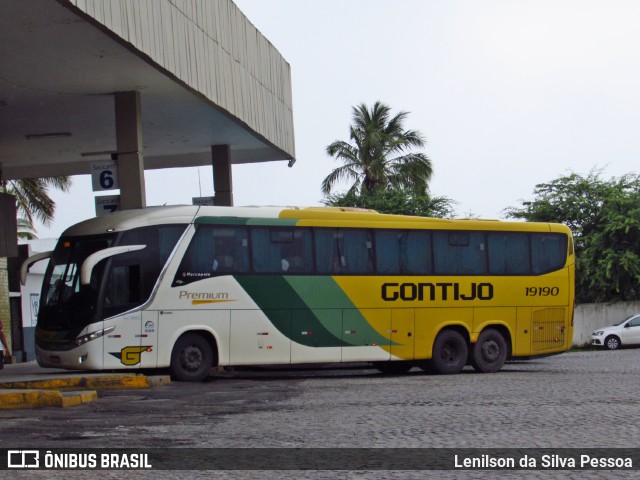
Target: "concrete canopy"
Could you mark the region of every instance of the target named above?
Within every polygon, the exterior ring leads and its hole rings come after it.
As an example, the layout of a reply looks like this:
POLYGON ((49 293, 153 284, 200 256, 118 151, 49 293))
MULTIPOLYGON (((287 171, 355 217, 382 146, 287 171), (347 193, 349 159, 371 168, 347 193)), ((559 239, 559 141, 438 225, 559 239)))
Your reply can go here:
POLYGON ((289 66, 275 49, 229 0, 194 0, 188 3, 181 0, 0 0, 0 173, 3 180, 47 176, 88 174, 91 161, 109 158, 109 152, 116 152, 114 92, 136 91, 140 93, 144 165, 145 169, 205 165, 211 165, 211 145, 229 144, 232 164, 294 159, 290 73, 289 66))

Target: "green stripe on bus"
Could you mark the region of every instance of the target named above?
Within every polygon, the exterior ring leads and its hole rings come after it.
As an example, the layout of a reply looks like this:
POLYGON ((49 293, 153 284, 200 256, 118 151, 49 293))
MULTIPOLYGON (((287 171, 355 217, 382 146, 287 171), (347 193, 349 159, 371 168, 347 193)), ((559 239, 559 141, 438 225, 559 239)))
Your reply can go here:
POLYGON ((376 344, 381 345, 390 345, 390 340, 377 332, 332 277, 288 276, 284 277, 300 297, 304 300, 305 304, 315 312, 323 312, 329 305, 331 310, 337 309, 342 311, 342 321, 336 321, 335 316, 316 314, 324 327, 335 335, 342 337, 345 344, 359 346, 376 344))
POLYGON ((367 345, 390 345, 390 340, 377 332, 367 321, 332 277, 260 276, 236 276, 235 278, 252 299, 280 332, 295 342, 312 347, 360 346, 367 345), (349 332, 345 333, 347 323, 349 332))
POLYGON ((283 276, 236 276, 235 278, 242 287, 272 323, 278 331, 292 340, 310 347, 337 347, 345 345, 339 335, 334 334, 326 328, 311 309, 310 310, 303 300, 285 280, 283 276))

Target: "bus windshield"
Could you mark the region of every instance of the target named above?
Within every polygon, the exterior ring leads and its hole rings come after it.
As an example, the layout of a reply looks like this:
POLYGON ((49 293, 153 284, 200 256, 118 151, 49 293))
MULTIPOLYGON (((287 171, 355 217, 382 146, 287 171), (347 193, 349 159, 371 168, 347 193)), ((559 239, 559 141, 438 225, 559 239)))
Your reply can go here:
POLYGON ((85 259, 90 255, 98 251, 112 246, 115 240, 115 234, 93 237, 61 238, 51 258, 43 284, 43 294, 38 319, 39 326, 48 330, 69 330, 78 331, 88 324, 92 322, 96 308, 98 284, 104 269, 105 262, 101 262, 92 272, 90 285, 80 286, 80 268, 85 259))
POLYGON ((180 224, 142 227, 119 233, 78 237, 63 237, 55 248, 44 279, 38 322, 39 331, 63 332, 55 338, 68 340, 73 339, 87 325, 141 306, 149 299, 164 265, 186 227, 180 224), (92 254, 111 247, 124 245, 144 245, 143 249, 125 253, 104 259, 98 262, 92 270, 88 285, 81 285, 81 268, 86 259, 92 254))

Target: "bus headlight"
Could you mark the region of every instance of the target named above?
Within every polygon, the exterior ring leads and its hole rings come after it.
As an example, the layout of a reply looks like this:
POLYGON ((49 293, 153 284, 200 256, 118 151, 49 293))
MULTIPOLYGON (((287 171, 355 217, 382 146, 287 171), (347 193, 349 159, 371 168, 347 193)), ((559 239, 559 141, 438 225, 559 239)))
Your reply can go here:
POLYGON ((75 339, 75 343, 79 346, 96 339, 101 337, 115 330, 115 326, 111 326, 111 327, 93 332, 77 338, 75 339))

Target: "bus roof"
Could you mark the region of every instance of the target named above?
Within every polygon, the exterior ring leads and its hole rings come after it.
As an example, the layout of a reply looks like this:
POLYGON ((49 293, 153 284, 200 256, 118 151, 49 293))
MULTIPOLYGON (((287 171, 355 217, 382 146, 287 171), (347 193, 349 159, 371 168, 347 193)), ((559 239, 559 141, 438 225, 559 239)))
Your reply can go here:
POLYGON ((474 230, 547 231, 570 233, 568 227, 559 224, 524 222, 509 222, 494 220, 464 219, 446 219, 400 215, 381 214, 373 210, 354 208, 330 207, 286 207, 264 206, 227 207, 182 205, 184 206, 161 206, 120 211, 87 220, 70 227, 64 232, 62 236, 80 236, 123 231, 145 226, 166 224, 213 223, 249 224, 260 225, 336 226, 369 228, 420 228, 474 230))

